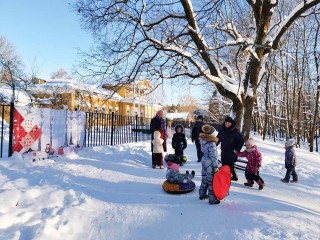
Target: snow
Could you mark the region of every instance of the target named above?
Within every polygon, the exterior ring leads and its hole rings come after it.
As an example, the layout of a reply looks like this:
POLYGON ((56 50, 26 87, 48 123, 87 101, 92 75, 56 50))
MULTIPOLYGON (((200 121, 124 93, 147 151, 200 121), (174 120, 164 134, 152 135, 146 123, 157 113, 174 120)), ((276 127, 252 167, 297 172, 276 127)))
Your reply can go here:
MULTIPOLYGON (((0 183, 1 187, 0 198, 0 239, 22 240, 39 239, 53 240, 60 239, 76 240, 87 239, 129 240, 160 239, 272 239, 317 239, 320 234, 319 224, 320 208, 320 170, 319 153, 312 153, 302 149, 296 149, 298 162, 297 171, 299 178, 299 184, 284 184, 279 181, 285 175, 283 142, 262 141, 257 136, 255 140, 263 156, 263 165, 260 172, 267 186, 260 192, 256 185, 249 189, 242 184, 245 180, 244 173, 238 170, 239 182, 232 182, 229 194, 219 205, 209 205, 207 201, 199 201, 198 194, 201 178, 201 165, 196 162, 196 149, 189 139, 185 154, 189 160, 180 170, 195 170, 196 190, 188 194, 174 195, 164 192, 161 186, 165 178, 165 170, 151 168, 150 141, 120 145, 89 148, 66 156, 32 162, 22 160, 19 154, 7 159, 0 160, 0 183)), ((169 146, 169 153, 174 152, 169 146)))
MULTIPOLYGON (((317 2, 320 0, 309 0, 305 1, 305 0, 296 5, 295 8, 289 13, 288 17, 286 14, 284 17, 282 21, 283 22, 280 22, 278 27, 276 28, 276 32, 273 36, 272 38, 272 42, 275 40, 278 35, 282 30, 283 28, 287 28, 289 26, 286 26, 287 23, 292 20, 292 17, 296 17, 295 16, 304 6, 308 4, 312 4, 313 2, 317 2)), ((271 38, 267 38, 268 42, 270 39, 271 38)), ((272 8, 272 12, 274 11, 272 8)), ((268 34, 271 35, 271 33, 268 34)))
POLYGON ((179 112, 181 113, 176 112, 174 113, 168 113, 166 114, 166 118, 171 120, 176 119, 187 119, 189 114, 188 112, 179 112))
POLYGON ((89 93, 87 94, 93 93, 100 96, 104 96, 107 98, 111 96, 112 95, 111 99, 116 100, 121 100, 122 98, 118 93, 114 93, 113 91, 102 88, 100 86, 93 84, 85 84, 73 79, 53 79, 51 80, 47 80, 46 83, 40 84, 33 84, 29 86, 28 87, 28 92, 32 93, 33 94, 46 93, 48 94, 54 92, 67 93, 71 91, 78 90, 79 90, 89 93))
MULTIPOLYGON (((24 106, 29 104, 30 103, 31 103, 30 97, 25 91, 21 90, 15 89, 15 104, 19 106, 24 106)), ((12 88, 4 86, 1 86, 0 89, 0 95, 3 99, 5 103, 10 104, 12 93, 12 88)))

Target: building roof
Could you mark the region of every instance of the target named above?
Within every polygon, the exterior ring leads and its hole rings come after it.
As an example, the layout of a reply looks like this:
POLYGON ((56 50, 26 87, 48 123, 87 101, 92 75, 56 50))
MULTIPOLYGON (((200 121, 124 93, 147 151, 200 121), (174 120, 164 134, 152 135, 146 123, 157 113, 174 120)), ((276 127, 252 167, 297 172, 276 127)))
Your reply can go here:
POLYGON ((182 112, 178 113, 174 112, 176 113, 168 113, 166 114, 166 118, 170 120, 178 119, 182 119, 186 120, 188 117, 189 113, 187 112, 182 112))
POLYGON ((115 93, 111 90, 105 89, 100 86, 94 84, 90 84, 82 83, 73 79, 51 79, 46 81, 46 83, 40 84, 33 84, 29 86, 28 85, 27 91, 31 93, 32 94, 51 94, 54 92, 65 93, 69 93, 73 92, 77 90, 83 92, 83 93, 92 94, 92 93, 102 98, 109 98, 112 100, 121 100, 122 98, 119 94, 115 93))
MULTIPOLYGON (((30 102, 31 104, 31 99, 34 97, 30 97, 25 91, 16 89, 15 92, 15 104, 20 106, 24 106, 29 104, 30 102)), ((1 102, 6 104, 10 104, 12 93, 12 88, 11 88, 7 86, 1 86, 0 89, 0 98, 1 102)))

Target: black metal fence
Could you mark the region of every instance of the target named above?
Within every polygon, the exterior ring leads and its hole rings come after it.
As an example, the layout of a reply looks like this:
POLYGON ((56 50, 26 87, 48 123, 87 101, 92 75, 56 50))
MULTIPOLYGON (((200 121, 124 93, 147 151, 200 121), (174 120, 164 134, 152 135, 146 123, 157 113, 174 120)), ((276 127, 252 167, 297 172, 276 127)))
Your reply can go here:
POLYGON ((10 136, 10 109, 11 109, 10 105, 2 104, 0 104, 0 138, 1 136, 0 143, 0 158, 7 157, 12 154, 9 153, 9 140, 11 139, 10 136))
POLYGON ((107 145, 114 145, 133 142, 143 141, 151 139, 150 132, 150 123, 151 119, 142 117, 134 116, 127 116, 117 115, 113 113, 111 114, 96 113, 92 112, 87 112, 86 117, 85 147, 89 147, 107 145))

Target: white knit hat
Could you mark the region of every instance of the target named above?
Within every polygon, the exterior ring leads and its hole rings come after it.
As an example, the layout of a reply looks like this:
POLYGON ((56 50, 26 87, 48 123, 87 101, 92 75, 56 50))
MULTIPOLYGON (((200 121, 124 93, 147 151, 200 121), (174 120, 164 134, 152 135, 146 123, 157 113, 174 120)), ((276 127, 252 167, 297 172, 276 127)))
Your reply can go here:
POLYGON ((290 147, 294 145, 295 144, 295 140, 294 139, 290 139, 285 142, 285 147, 290 147))

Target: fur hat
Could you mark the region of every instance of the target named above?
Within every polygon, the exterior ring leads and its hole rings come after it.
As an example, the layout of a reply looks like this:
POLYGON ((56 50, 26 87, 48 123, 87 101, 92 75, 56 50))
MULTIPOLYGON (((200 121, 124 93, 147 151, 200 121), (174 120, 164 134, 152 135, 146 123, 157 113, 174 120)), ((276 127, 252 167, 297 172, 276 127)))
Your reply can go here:
POLYGON ((285 147, 290 147, 294 145, 295 144, 295 140, 294 139, 290 139, 285 142, 285 147))
POLYGON ((254 139, 250 137, 246 142, 246 146, 248 143, 250 146, 254 146, 255 144, 255 143, 254 139))
POLYGON ((202 115, 198 115, 196 118, 196 119, 200 119, 203 120, 203 116, 202 115))
POLYGON ((176 172, 179 172, 179 165, 175 163, 173 163, 169 161, 167 162, 168 168, 170 168, 176 172))
POLYGON ((207 124, 203 125, 201 129, 203 133, 210 135, 214 136, 212 137, 217 137, 218 133, 218 131, 213 127, 207 124))
POLYGON ((226 117, 224 122, 228 122, 232 123, 235 121, 229 116, 226 117))

